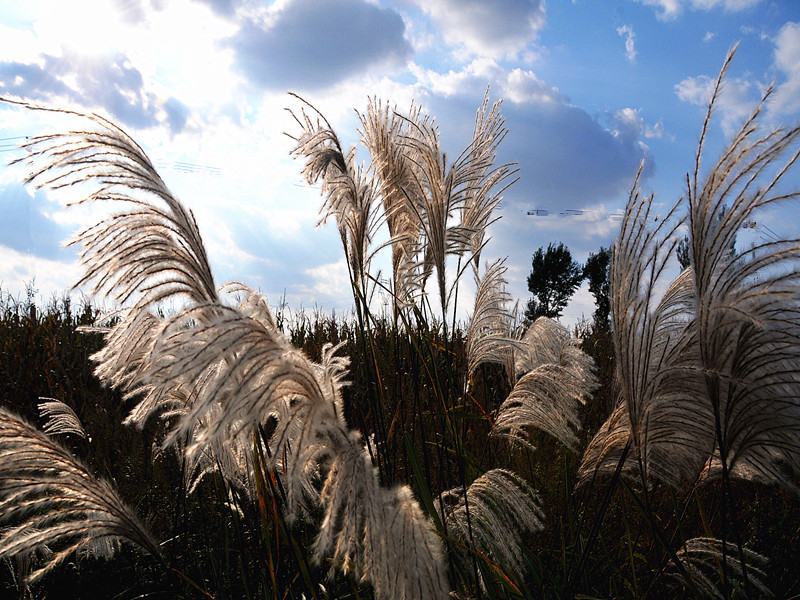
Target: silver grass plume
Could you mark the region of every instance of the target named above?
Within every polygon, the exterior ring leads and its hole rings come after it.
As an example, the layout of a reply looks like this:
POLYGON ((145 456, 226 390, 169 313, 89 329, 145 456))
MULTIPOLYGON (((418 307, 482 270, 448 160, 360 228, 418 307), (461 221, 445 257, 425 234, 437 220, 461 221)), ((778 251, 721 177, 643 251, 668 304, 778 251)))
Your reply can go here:
POLYGON ((421 287, 420 265, 416 257, 419 252, 420 220, 423 209, 420 191, 416 188, 410 161, 406 158, 401 141, 410 121, 414 121, 421 110, 419 106, 411 105, 408 120, 400 116, 395 109, 375 98, 370 98, 365 113, 358 113, 361 123, 361 141, 370 153, 372 168, 376 178, 392 246, 393 293, 398 300, 405 303, 413 298, 421 287))
POLYGON ((45 401, 38 404, 40 416, 47 419, 43 429, 46 434, 53 435, 72 434, 87 440, 87 435, 79 418, 72 408, 63 402, 52 398, 39 398, 45 401))
POLYGON ((579 408, 588 399, 599 384, 594 374, 594 361, 580 349, 577 340, 571 338, 565 327, 545 317, 540 317, 523 335, 520 341, 522 349, 516 363, 518 369, 529 369, 516 382, 510 394, 499 408, 491 435, 508 437, 514 441, 528 445, 529 429, 540 429, 555 437, 574 452, 578 451, 578 439, 576 433, 581 428, 579 408))
POLYGON ((355 146, 345 153, 335 132, 319 111, 300 97, 292 94, 316 115, 316 121, 303 109, 299 114, 289 111, 302 129, 297 137, 290 136, 297 143, 291 152, 292 156, 307 160, 302 172, 309 184, 321 182, 321 193, 326 197, 321 211, 323 216, 319 224, 323 224, 332 216, 336 221, 351 273, 362 293, 366 292, 366 277, 371 259, 380 247, 371 251, 370 247, 373 237, 383 222, 383 217, 378 211, 377 193, 372 177, 360 166, 355 166, 355 146))
POLYGON ((461 210, 461 226, 472 233, 468 250, 472 254, 475 268, 479 267, 481 251, 485 243, 485 234, 489 226, 500 217, 493 217, 493 213, 502 200, 502 193, 517 180, 506 181, 518 171, 510 164, 495 165, 497 148, 508 132, 500 110, 502 100, 497 100, 489 109, 489 88, 487 88, 483 102, 476 115, 472 142, 464 154, 473 172, 473 180, 466 186, 465 197, 461 210))
POLYGON ((541 508, 539 497, 528 483, 512 472, 504 469, 493 469, 478 477, 467 489, 465 499, 462 487, 443 492, 436 501, 445 516, 447 534, 467 545, 472 541, 477 549, 507 573, 520 578, 526 569, 522 542, 524 534, 535 532, 544 528, 544 514, 541 508))
POLYGON ((473 314, 466 335, 466 349, 468 378, 472 377, 480 364, 487 363, 500 364, 509 369, 517 343, 512 337, 511 328, 512 317, 506 308, 512 298, 506 289, 505 273, 507 269, 504 258, 491 264, 487 264, 483 276, 479 278, 476 271, 476 285, 477 289, 473 314))
POLYGON ((403 154, 409 162, 413 186, 412 196, 420 199, 418 216, 420 225, 421 239, 420 246, 424 248, 423 273, 426 278, 435 271, 441 309, 445 319, 449 303, 449 289, 447 283, 446 260, 449 255, 462 255, 475 232, 453 222, 454 214, 463 207, 466 186, 474 175, 469 171, 467 162, 454 163, 448 167, 446 154, 440 148, 438 127, 433 118, 420 112, 407 117, 408 125, 400 141, 403 154))
POLYGON ((692 178, 687 176, 692 267, 674 281, 659 302, 655 296, 656 285, 674 245, 673 228, 658 234, 666 219, 654 228, 647 226, 653 197, 642 198, 634 185, 612 264, 612 313, 620 399, 618 408, 588 447, 581 470, 582 479, 597 471, 613 470, 629 444, 634 451, 624 465, 625 472, 644 471, 644 479, 655 478, 675 485, 702 472, 704 479, 726 469, 733 476, 790 484, 780 465, 791 465, 797 472, 800 443, 798 384, 798 281, 796 269, 791 268, 800 256, 799 240, 767 242, 733 257, 730 250, 736 233, 759 207, 796 196, 774 192, 776 185, 798 158, 797 153, 764 184, 764 171, 796 140, 800 130, 771 132, 759 138, 757 122, 762 106, 748 119, 701 184, 699 174, 703 144, 711 115, 731 54, 720 73, 704 124, 692 178))
MULTIPOLYGON (((722 576, 720 566, 723 560, 723 542, 716 538, 699 537, 688 540, 676 553, 678 559, 703 597, 721 600, 725 597, 717 584, 717 578, 722 576)), ((748 583, 764 597, 774 597, 763 581, 766 575, 762 567, 766 565, 767 558, 745 547, 743 551, 747 565, 746 575, 748 583)), ((736 557, 736 545, 730 542, 725 542, 727 559, 727 566, 737 577, 727 576, 738 593, 744 594, 744 572, 741 564, 736 557)), ((671 574, 680 583, 683 577, 671 574)))
POLYGON ((102 547, 113 548, 120 540, 134 544, 161 560, 155 540, 109 484, 96 478, 66 450, 45 435, 4 409, 0 408, 0 517, 3 523, 11 526, 0 532, 0 558, 33 552, 45 544, 53 550, 46 565, 31 573, 28 580, 36 581, 76 551, 98 552, 102 547))
POLYGON ((723 471, 793 486, 783 471, 784 464, 800 473, 800 346, 797 342, 800 331, 800 238, 762 242, 732 257, 729 249, 739 229, 753 219, 757 210, 798 197, 800 192, 781 191, 781 183, 799 158, 800 127, 762 132, 758 121, 770 94, 770 89, 705 177, 701 177, 701 159, 706 131, 734 49, 729 54, 717 80, 705 120, 692 176, 687 177, 691 256, 697 300, 696 331, 707 409, 715 425, 716 457, 723 471), (789 157, 783 165, 775 165, 787 152, 789 157))
POLYGON ((570 340, 570 334, 567 328, 551 318, 540 317, 520 334, 519 350, 515 352, 514 363, 514 371, 511 375, 513 383, 526 373, 543 364, 558 363, 564 345, 570 340))
POLYGON ((171 194, 140 146, 121 129, 98 115, 87 115, 4 99, 2 100, 36 110, 77 115, 89 120, 95 127, 90 129, 30 137, 21 145, 29 154, 14 162, 24 162, 31 170, 26 182, 52 189, 65 188, 90 180, 98 189, 77 203, 107 200, 129 204, 129 209, 105 219, 81 232, 73 243, 82 244, 81 262, 86 272, 75 287, 94 281, 92 293, 109 292, 114 300, 123 303, 136 296, 146 296, 146 303, 154 303, 176 294, 185 295, 197 302, 217 300, 216 291, 204 247, 193 215, 171 194))
MULTIPOLYGON (((268 441, 274 467, 285 481, 291 518, 312 474, 327 476, 329 471, 353 473, 353 494, 336 494, 330 484, 320 498, 325 515, 354 515, 348 526, 333 518, 326 520, 315 546, 320 561, 331 551, 340 567, 356 570, 372 583, 378 598, 444 598, 448 592, 439 539, 407 488, 375 491, 375 473, 356 467, 368 459, 360 437, 349 429, 343 416, 340 392, 348 360, 336 355, 336 347, 324 347, 321 365, 313 363, 284 337, 261 296, 239 284, 236 290, 245 294, 235 307, 222 303, 215 290, 202 241, 190 213, 168 192, 141 149, 129 137, 99 117, 89 117, 103 131, 44 136, 29 140, 34 180, 54 172, 43 184, 63 185, 89 180, 101 188, 88 198, 118 199, 134 205, 134 209, 111 217, 80 235, 87 272, 83 281, 96 280, 96 288, 121 301, 137 295, 137 303, 122 312, 121 321, 106 334, 106 347, 95 355, 98 377, 139 401, 126 421, 141 426, 151 415, 164 415, 169 427, 164 444, 181 447, 190 464, 234 437, 254 435, 257 427, 273 419, 275 427, 268 441), (163 319, 149 311, 153 303, 181 295, 186 307, 163 319), (347 504, 363 498, 369 501, 364 510, 347 504), (341 539, 356 529, 363 536, 355 541, 341 539)), ((112 516, 91 525, 86 534, 90 540, 95 529, 115 534, 112 516)), ((16 454, 1 466, 11 468, 27 454, 15 448, 16 454)), ((59 534, 59 529, 29 536, 39 542, 59 534)), ((155 547, 138 533, 137 543, 150 550, 155 547)), ((81 510, 97 510, 93 504, 81 510)))
POLYGON ((370 153, 374 170, 378 179, 393 245, 393 266, 396 288, 417 270, 420 260, 414 257, 421 254, 423 282, 435 270, 442 312, 446 314, 456 282, 464 272, 460 269, 449 287, 446 278, 446 260, 448 256, 470 253, 477 266, 484 241, 485 231, 492 222, 492 213, 500 201, 503 189, 496 190, 514 171, 511 165, 494 166, 497 147, 507 132, 497 103, 488 109, 488 89, 483 103, 478 111, 472 141, 450 166, 440 147, 438 128, 432 118, 413 105, 408 115, 402 116, 377 100, 371 100, 365 115, 360 115, 362 123, 362 140, 370 153), (454 222, 458 213, 461 222, 454 222))
POLYGON ((692 325, 695 301, 689 270, 680 275, 664 292, 660 293, 663 275, 676 243, 675 233, 682 220, 673 218, 678 208, 677 203, 663 216, 652 215, 653 196, 642 194, 637 186, 641 168, 630 193, 618 240, 614 245, 611 272, 611 298, 613 333, 616 362, 617 407, 589 444, 578 475, 583 483, 596 474, 613 472, 624 456, 623 473, 636 480, 647 481, 653 478, 676 484, 696 474, 711 451, 710 438, 711 424, 699 409, 696 355, 692 325))

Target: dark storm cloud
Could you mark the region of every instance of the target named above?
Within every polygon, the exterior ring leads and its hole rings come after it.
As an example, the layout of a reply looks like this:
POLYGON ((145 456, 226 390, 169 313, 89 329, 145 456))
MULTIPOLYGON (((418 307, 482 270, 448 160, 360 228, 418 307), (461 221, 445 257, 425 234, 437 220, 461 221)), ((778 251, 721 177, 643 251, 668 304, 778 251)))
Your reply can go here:
POLYGON ((244 22, 238 32, 228 42, 236 54, 236 63, 240 71, 254 84, 262 88, 312 90, 327 87, 380 66, 403 65, 411 53, 411 48, 404 36, 404 24, 399 14, 390 9, 384 9, 361 0, 331 0, 321 3, 314 0, 294 0, 279 12, 269 27, 265 28, 249 20, 244 22))
POLYGON ((42 54, 40 63, 0 62, 0 93, 11 94, 37 101, 51 102, 55 99, 65 97, 70 101, 89 108, 100 106, 115 119, 128 126, 136 128, 149 128, 160 124, 160 111, 165 110, 171 131, 176 134, 182 129, 188 116, 188 108, 171 97, 164 106, 154 94, 145 90, 142 75, 123 54, 118 53, 110 56, 86 57, 65 51, 62 57, 42 54))
POLYGON ((57 223, 44 214, 43 210, 53 207, 42 192, 37 192, 32 198, 21 184, 13 183, 0 188, 0 212, 3 216, 3 225, 0 229, 0 244, 11 248, 19 252, 32 254, 43 258, 56 260, 62 258, 62 242, 72 233, 69 229, 57 223))

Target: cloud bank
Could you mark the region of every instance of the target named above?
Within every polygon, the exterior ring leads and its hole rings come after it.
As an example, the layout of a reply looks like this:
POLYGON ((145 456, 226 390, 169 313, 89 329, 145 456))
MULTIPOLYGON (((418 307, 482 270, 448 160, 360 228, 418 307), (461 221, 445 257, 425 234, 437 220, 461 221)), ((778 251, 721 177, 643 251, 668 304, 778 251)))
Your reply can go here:
POLYGON ((379 7, 361 0, 331 0, 321 3, 311 0, 294 0, 283 5, 266 19, 245 18, 236 34, 225 42, 235 51, 235 63, 239 71, 253 84, 261 88, 276 90, 319 90, 378 69, 385 71, 404 68, 411 55, 411 47, 404 35, 405 28, 401 16, 393 10, 379 7))

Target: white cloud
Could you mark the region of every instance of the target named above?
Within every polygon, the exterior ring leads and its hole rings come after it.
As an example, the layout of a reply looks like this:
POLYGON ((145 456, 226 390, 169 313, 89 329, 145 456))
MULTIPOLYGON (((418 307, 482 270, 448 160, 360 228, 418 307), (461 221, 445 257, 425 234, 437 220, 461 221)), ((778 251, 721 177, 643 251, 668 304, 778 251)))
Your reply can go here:
POLYGON ((544 105, 554 105, 568 101, 557 89, 539 79, 533 71, 516 68, 507 71, 491 58, 480 58, 474 60, 459 71, 452 70, 442 74, 412 64, 411 71, 417 77, 419 84, 429 89, 432 93, 446 97, 463 94, 467 91, 485 90, 487 85, 491 84, 493 94, 515 104, 530 103, 544 105))
POLYGON ((631 26, 625 25, 616 28, 617 33, 625 38, 625 55, 627 60, 633 64, 636 60, 637 52, 635 48, 635 34, 631 26))
POLYGON ((770 107, 774 113, 785 114, 792 114, 800 109, 800 22, 788 22, 780 30, 775 39, 775 49, 774 54, 775 66, 785 74, 786 80, 776 87, 770 107))
POLYGON ((346 261, 343 258, 333 263, 326 264, 304 270, 303 273, 309 276, 312 280, 309 285, 301 287, 301 290, 307 293, 310 297, 318 299, 321 302, 328 302, 349 292, 350 290, 350 284, 349 273, 346 261))
POLYGON ((706 11, 718 8, 731 12, 741 11, 759 4, 763 0, 636 0, 642 4, 655 7, 658 11, 658 18, 662 20, 673 20, 682 14, 686 9, 695 10, 704 10, 706 11))
MULTIPOLYGON (((740 78, 729 78, 724 81, 715 105, 715 111, 721 115, 721 125, 725 135, 732 135, 752 113, 758 103, 758 99, 753 97, 751 91, 753 86, 750 82, 740 78)), ((695 77, 688 77, 675 85, 674 89, 679 99, 697 106, 706 106, 711 98, 716 80, 717 79, 703 75, 695 77)))
POLYGON ((614 128, 612 132, 615 136, 627 141, 636 141, 642 134, 644 127, 644 121, 636 109, 630 108, 624 108, 613 113, 612 122, 614 128))
POLYGON ((658 139, 662 138, 665 134, 664 126, 662 121, 657 121, 654 125, 645 127, 644 136, 648 139, 658 139))
POLYGON ((469 54, 494 58, 513 57, 521 53, 545 25, 545 11, 544 2, 540 0, 415 0, 424 11, 429 14, 449 45, 465 49, 469 54))
POLYGON ((675 86, 675 91, 680 100, 696 105, 707 104, 711 98, 713 92, 714 82, 710 77, 703 75, 696 77, 687 77, 675 86))
POLYGON ((703 38, 703 42, 707 43, 711 41, 716 35, 716 34, 710 31, 707 31, 704 36, 703 38))

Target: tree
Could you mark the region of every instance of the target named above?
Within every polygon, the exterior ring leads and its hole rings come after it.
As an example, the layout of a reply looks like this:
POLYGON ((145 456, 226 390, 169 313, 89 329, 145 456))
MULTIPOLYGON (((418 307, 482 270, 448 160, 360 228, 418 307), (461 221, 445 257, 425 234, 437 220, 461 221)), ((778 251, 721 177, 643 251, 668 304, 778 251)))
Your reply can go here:
POLYGON ((571 253, 564 244, 560 243, 556 246, 551 243, 545 252, 541 246, 534 254, 532 258, 532 270, 528 278, 528 289, 535 296, 529 300, 524 317, 529 321, 533 321, 542 315, 551 318, 558 318, 584 277, 583 271, 580 264, 572 259, 571 253))
POLYGON ((683 270, 687 269, 691 265, 690 250, 690 242, 689 237, 687 234, 678 244, 676 248, 676 255, 681 268, 683 270))
POLYGON ((589 280, 589 292, 594 296, 596 307, 593 317, 595 326, 599 328, 607 328, 609 324, 610 304, 610 267, 612 254, 610 248, 601 247, 597 253, 590 254, 583 268, 583 276, 589 280))

